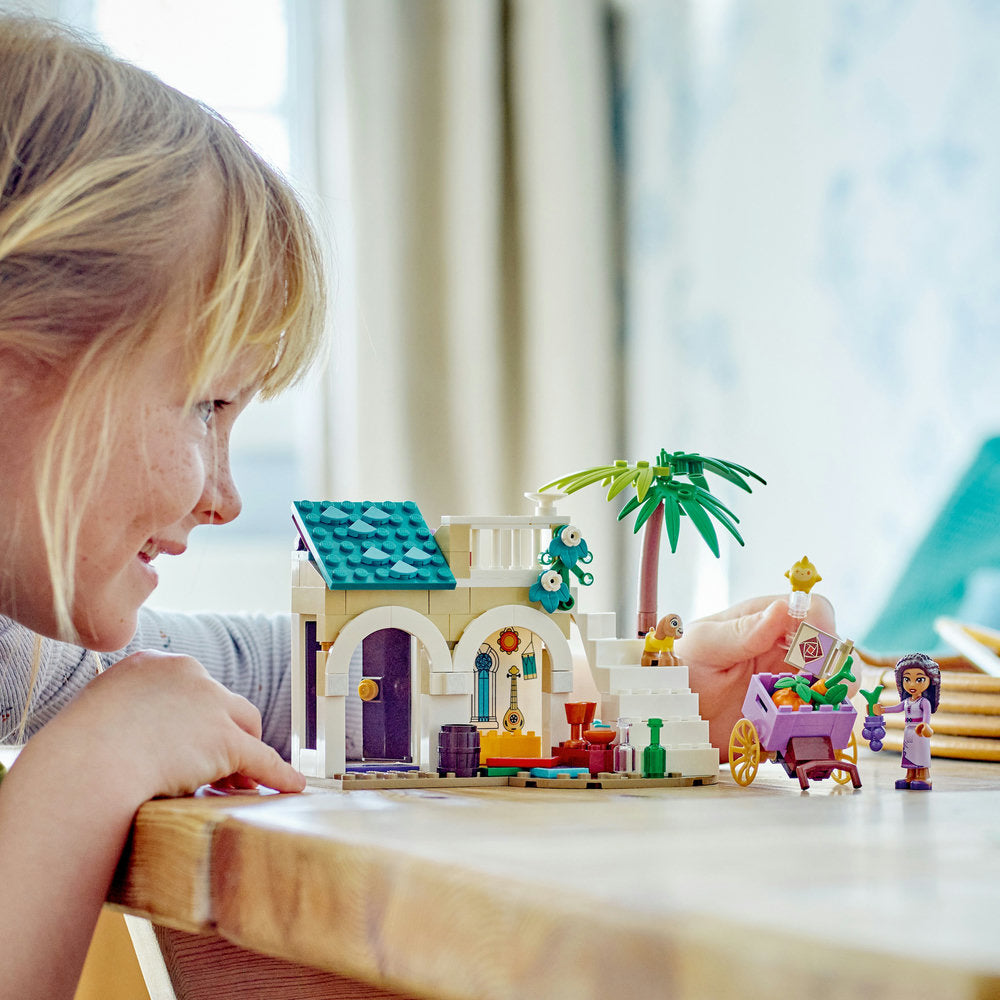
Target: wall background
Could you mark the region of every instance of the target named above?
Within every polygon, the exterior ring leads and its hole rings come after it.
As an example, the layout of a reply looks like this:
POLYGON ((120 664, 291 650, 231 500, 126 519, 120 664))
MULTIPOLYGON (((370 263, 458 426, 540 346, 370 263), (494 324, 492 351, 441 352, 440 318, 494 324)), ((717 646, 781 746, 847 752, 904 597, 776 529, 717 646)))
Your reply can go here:
MULTIPOLYGON (((463 0, 285 1, 291 69, 282 99, 299 186, 319 197, 334 247, 338 290, 332 374, 321 404, 272 403, 238 429, 234 459, 247 504, 236 525, 195 535, 186 559, 165 563, 157 604, 182 608, 279 609, 287 605, 288 494, 405 496, 417 499, 428 514, 524 510, 519 493, 574 468, 620 458, 653 458, 660 447, 701 451, 745 463, 770 481, 750 497, 719 489, 741 518, 746 548, 726 544, 718 562, 686 531, 677 556, 662 559, 661 606, 690 618, 749 595, 785 590, 784 570, 805 553, 818 565, 845 634, 861 641, 919 541, 984 438, 998 430, 1000 181, 1000 4, 981 0, 516 0, 469 6, 463 0), (350 121, 349 94, 383 94, 361 84, 386 80, 389 64, 435 86, 400 84, 405 136, 420 150, 440 151, 435 128, 456 138, 429 170, 401 174, 416 215, 446 192, 462 239, 441 241, 448 254, 430 268, 422 228, 403 285, 425 268, 427 295, 449 288, 458 296, 446 327, 399 302, 374 304, 407 318, 384 325, 414 356, 450 349, 449 363, 419 369, 428 412, 393 412, 399 429, 433 445, 434 407, 451 406, 463 448, 433 448, 415 470, 402 461, 403 447, 372 448, 370 413, 395 397, 373 400, 365 360, 401 357, 362 290, 388 295, 376 256, 354 252, 387 200, 377 182, 365 193, 345 162, 373 163, 350 121), (525 347, 511 348, 511 325, 472 294, 495 281, 481 260, 517 265, 525 347), (464 207, 487 199, 494 216, 524 239, 514 259, 464 207), (613 262, 584 273, 576 259, 604 248, 613 262), (513 358, 524 370, 505 378, 494 361, 513 358), (613 181, 595 137, 606 134, 613 181), (290 427, 299 455, 276 437, 290 427), (447 86, 428 67, 448 67, 447 86), (389 58, 404 43, 408 60, 389 58)), ((638 543, 593 489, 565 504, 596 551, 594 591, 581 596, 585 607, 614 607, 631 620, 638 543)), ((91 25, 113 0, 0 0, 91 25)))
POLYGON ((826 579, 821 586, 836 602, 841 632, 860 639, 951 486, 1000 419, 996 387, 1000 345, 1000 135, 995 122, 1000 99, 1000 5, 972 0, 847 0, 805 4, 792 0, 699 0, 686 3, 637 2, 620 5, 622 156, 627 217, 624 286, 631 386, 627 436, 640 454, 665 444, 733 458, 761 472, 770 483, 751 498, 736 498, 748 545, 729 556, 728 573, 693 556, 679 566, 700 575, 706 598, 739 597, 784 587, 783 570, 807 552, 826 579))

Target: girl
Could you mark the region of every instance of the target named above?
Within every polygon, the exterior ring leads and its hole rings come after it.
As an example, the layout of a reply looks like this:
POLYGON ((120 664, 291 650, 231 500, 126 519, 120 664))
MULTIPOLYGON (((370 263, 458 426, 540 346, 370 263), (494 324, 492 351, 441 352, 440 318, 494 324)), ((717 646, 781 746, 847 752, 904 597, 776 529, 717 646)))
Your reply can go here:
POLYGON ((900 701, 898 705, 886 707, 877 704, 872 708, 875 714, 905 712, 905 724, 901 765, 906 769, 906 777, 895 782, 896 789, 930 790, 932 785, 929 779, 930 741, 933 731, 929 723, 930 715, 938 709, 941 678, 939 664, 926 654, 914 653, 903 657, 896 663, 895 676, 900 701))
MULTIPOLYGON (((247 700, 227 690, 190 656, 146 650, 104 659, 82 650, 119 651, 135 634, 139 607, 156 584, 156 555, 181 553, 193 526, 231 521, 241 508, 228 468, 228 437, 234 420, 256 392, 268 397, 292 382, 313 359, 320 338, 324 295, 317 241, 291 190, 217 116, 154 79, 51 25, 0 16, 0 598, 0 714, 13 715, 33 698, 32 737, 0 787, 0 939, 3 945, 0 997, 71 997, 97 915, 137 806, 152 796, 180 794, 220 779, 296 792, 304 779, 261 741, 261 715, 247 700)), ((281 639, 250 622, 243 626, 259 645, 261 700, 281 700, 266 655, 281 639)), ((197 647, 219 624, 194 624, 189 645, 197 647)), ((147 620, 135 648, 161 631, 147 620)), ((226 642, 214 635, 217 660, 226 642)))

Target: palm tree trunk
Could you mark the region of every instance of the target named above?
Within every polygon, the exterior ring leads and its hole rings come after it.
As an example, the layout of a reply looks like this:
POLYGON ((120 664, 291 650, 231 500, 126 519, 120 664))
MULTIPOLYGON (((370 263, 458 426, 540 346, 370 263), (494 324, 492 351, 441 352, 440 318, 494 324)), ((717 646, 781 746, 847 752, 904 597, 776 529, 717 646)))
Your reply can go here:
POLYGON ((662 502, 647 520, 644 526, 639 580, 637 628, 639 637, 644 638, 648 630, 655 627, 657 619, 658 575, 660 542, 663 523, 662 502))

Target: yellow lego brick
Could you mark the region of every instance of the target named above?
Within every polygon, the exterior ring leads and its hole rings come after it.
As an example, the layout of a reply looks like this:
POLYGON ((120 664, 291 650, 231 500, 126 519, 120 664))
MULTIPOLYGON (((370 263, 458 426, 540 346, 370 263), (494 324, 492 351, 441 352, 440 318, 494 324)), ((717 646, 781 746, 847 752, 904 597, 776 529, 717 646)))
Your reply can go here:
POLYGON ((364 611, 380 607, 393 606, 405 607, 425 614, 429 613, 429 592, 425 590, 350 590, 345 592, 347 613, 356 615, 364 611))
POLYGON ((451 525, 441 525, 433 534, 434 540, 444 555, 447 556, 451 547, 451 525))
POLYGON ((324 611, 324 591, 310 587, 301 587, 293 586, 291 593, 291 612, 301 614, 318 615, 324 611))
POLYGON ((319 615, 317 619, 317 632, 316 641, 322 643, 332 643, 345 625, 356 616, 343 614, 345 615, 319 615))
POLYGON ((297 585, 301 587, 313 587, 325 590, 326 585, 315 565, 308 559, 296 560, 297 570, 297 585))
POLYGON ((465 614, 470 613, 470 587, 458 587, 453 590, 435 590, 429 592, 429 604, 428 611, 429 615, 458 613, 465 614))
POLYGON ((434 535, 435 540, 442 551, 446 554, 460 550, 468 552, 471 547, 471 528, 469 524, 445 524, 440 527, 434 535))
POLYGON ((470 551, 471 547, 471 526, 468 524, 452 524, 448 526, 450 531, 450 549, 453 551, 457 550, 470 551))
POLYGON ((519 605, 526 605, 528 597, 528 587, 472 587, 470 591, 470 611, 474 614, 479 614, 502 605, 512 604, 519 605))
POLYGON ((514 758, 523 757, 534 758, 541 757, 541 738, 532 731, 518 734, 501 731, 484 730, 480 732, 481 761, 484 765, 486 760, 493 757, 509 757, 514 758))
POLYGON ((449 566, 456 579, 468 579, 471 575, 471 552, 468 550, 452 550, 448 555, 449 566))
POLYGON ((457 642, 461 637, 469 623, 475 619, 476 615, 458 615, 449 615, 449 631, 445 638, 450 642, 457 642))
POLYGON ((350 609, 347 606, 347 592, 343 590, 330 591, 324 588, 323 593, 323 612, 328 615, 343 615, 349 613, 350 609))
POLYGON ((572 621, 572 615, 567 612, 558 612, 550 615, 552 620, 560 629, 565 638, 570 639, 570 628, 572 621))
POLYGON ((326 697, 325 672, 327 657, 327 652, 321 650, 316 652, 315 657, 315 673, 316 671, 315 683, 316 693, 317 697, 326 697))
POLYGON ((430 614, 427 617, 439 630, 447 642, 450 628, 450 616, 446 614, 430 614))
POLYGON ((470 576, 471 562, 471 538, 470 525, 443 525, 435 534, 435 540, 448 562, 454 576, 458 579, 466 579, 470 576))

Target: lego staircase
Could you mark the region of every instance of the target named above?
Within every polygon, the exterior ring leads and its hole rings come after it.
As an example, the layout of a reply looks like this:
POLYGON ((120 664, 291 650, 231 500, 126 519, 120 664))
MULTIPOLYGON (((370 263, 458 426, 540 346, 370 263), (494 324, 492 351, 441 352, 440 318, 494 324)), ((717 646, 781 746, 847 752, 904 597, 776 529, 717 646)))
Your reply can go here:
POLYGON ((709 743, 709 726, 699 715, 698 695, 689 689, 688 666, 640 666, 643 640, 616 637, 616 615, 612 612, 574 613, 573 617, 580 634, 591 673, 601 697, 596 716, 612 726, 619 717, 633 719, 629 742, 636 747, 638 760, 649 743, 650 729, 645 723, 650 717, 664 720, 659 740, 666 752, 666 773, 687 777, 716 776, 719 768, 719 751, 709 743))

